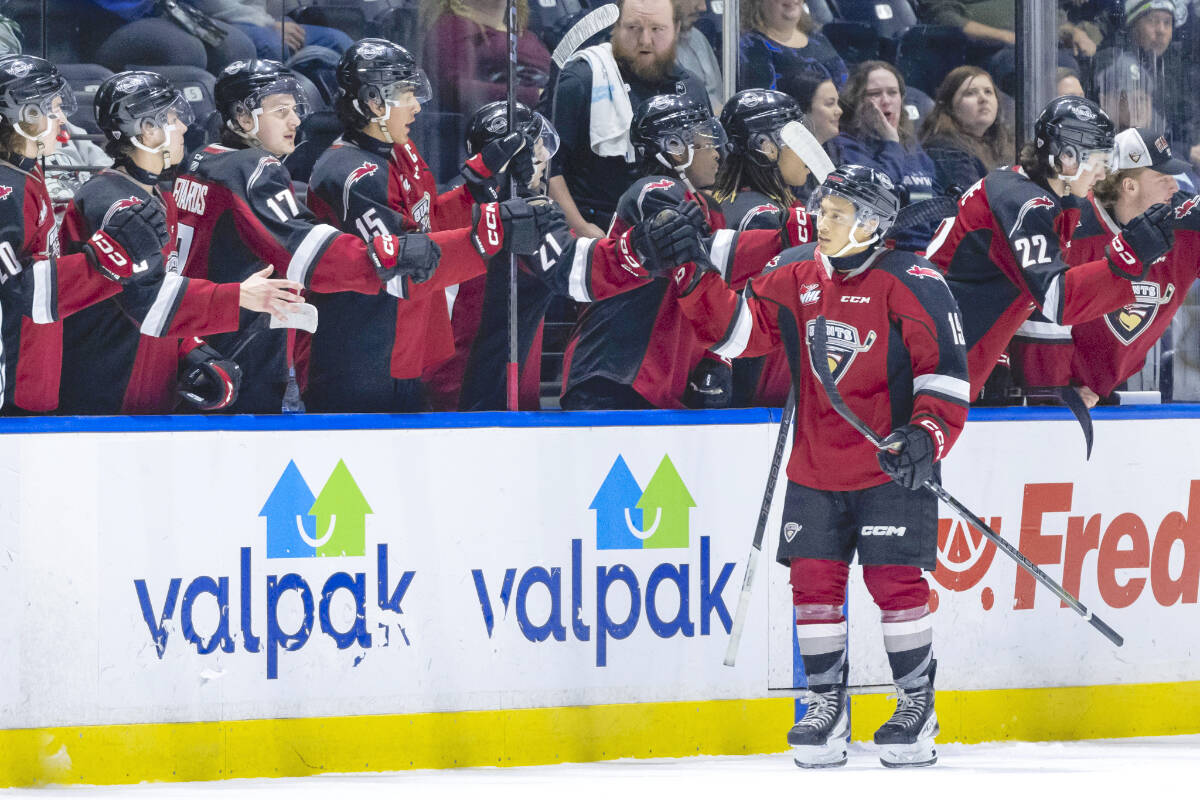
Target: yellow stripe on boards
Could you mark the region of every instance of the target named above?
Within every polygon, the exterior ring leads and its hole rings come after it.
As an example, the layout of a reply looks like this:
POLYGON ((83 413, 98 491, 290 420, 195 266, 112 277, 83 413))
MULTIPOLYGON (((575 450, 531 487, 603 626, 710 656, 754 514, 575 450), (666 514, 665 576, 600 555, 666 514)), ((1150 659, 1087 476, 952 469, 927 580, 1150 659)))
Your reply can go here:
MULTIPOLYGON (((614 759, 784 752, 794 706, 790 696, 751 700, 630 704, 420 714, 212 722, 109 725, 0 731, 0 785, 135 783, 145 781, 188 781, 476 766, 519 766, 614 759)), ((938 693, 939 741, 973 743, 1001 740, 1061 740, 1200 733, 1200 682, 938 693)), ((852 737, 866 742, 894 708, 894 701, 883 695, 853 697, 852 737)))

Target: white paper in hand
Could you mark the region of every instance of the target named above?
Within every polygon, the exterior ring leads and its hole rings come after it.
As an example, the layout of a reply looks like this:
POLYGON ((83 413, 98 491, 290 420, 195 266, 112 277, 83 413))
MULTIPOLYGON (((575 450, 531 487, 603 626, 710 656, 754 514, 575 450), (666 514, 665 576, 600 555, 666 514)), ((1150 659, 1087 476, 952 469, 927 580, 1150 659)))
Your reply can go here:
POLYGON ((274 329, 283 328, 292 328, 301 329, 313 334, 316 330, 318 323, 318 312, 315 306, 305 303, 289 303, 287 307, 288 312, 285 320, 280 320, 271 314, 270 321, 270 328, 274 329))

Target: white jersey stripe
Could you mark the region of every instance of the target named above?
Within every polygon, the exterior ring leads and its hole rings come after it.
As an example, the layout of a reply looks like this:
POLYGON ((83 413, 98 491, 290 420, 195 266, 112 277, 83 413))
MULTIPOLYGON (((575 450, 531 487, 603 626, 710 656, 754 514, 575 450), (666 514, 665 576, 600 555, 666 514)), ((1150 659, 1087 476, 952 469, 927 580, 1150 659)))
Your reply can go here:
POLYGON ((312 269, 318 254, 327 240, 340 235, 340 231, 326 224, 319 224, 314 226, 301 242, 287 268, 287 277, 291 280, 299 282, 308 287, 312 269))
POLYGON ((731 229, 722 229, 717 231, 713 237, 710 248, 710 259, 720 272, 722 278, 728 282, 732 264, 731 252, 736 232, 731 229))
POLYGON ((734 358, 740 356, 747 346, 753 329, 753 322, 751 313, 745 298, 739 295, 737 308, 730 332, 727 338, 712 348, 713 352, 725 358, 734 358))
POLYGON ((968 381, 942 374, 926 374, 914 377, 913 390, 914 394, 924 391, 934 393, 959 400, 966 405, 970 400, 970 385, 968 381))
POLYGON ((166 272, 154 301, 140 328, 141 333, 147 335, 155 337, 161 337, 169 326, 169 314, 176 306, 178 299, 186 285, 186 279, 176 273, 166 272))
POLYGON ((580 238, 575 241, 575 250, 568 278, 568 291, 571 298, 579 302, 592 302, 592 298, 587 291, 587 283, 586 279, 591 258, 591 252, 597 240, 586 238, 580 238))
POLYGON ((53 271, 48 260, 34 262, 33 267, 34 292, 32 308, 32 317, 34 322, 41 324, 55 322, 52 312, 52 300, 54 289, 53 282, 53 271))

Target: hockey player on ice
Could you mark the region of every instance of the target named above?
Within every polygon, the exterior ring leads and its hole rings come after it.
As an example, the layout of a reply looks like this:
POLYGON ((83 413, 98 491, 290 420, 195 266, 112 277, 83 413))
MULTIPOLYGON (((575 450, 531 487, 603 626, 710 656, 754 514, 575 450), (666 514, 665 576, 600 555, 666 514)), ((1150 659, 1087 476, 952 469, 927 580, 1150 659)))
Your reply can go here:
POLYGON ((1135 302, 1090 321, 1057 329, 1062 337, 1055 343, 1037 339, 1014 349, 1014 364, 1027 384, 1041 386, 1074 385, 1089 405, 1110 394, 1143 366, 1146 355, 1167 328, 1200 272, 1200 196, 1180 192, 1173 175, 1184 172, 1188 164, 1174 157, 1164 133, 1146 128, 1129 128, 1115 137, 1113 174, 1097 184, 1074 233, 1067 260, 1072 265, 1101 258, 1113 237, 1120 234, 1126 225, 1158 204, 1169 204, 1172 212, 1169 219, 1174 235, 1173 248, 1161 259, 1153 262, 1144 278, 1134 283, 1135 302))
POLYGON ((699 340, 724 357, 754 356, 784 347, 791 365, 796 394, 795 430, 777 559, 790 568, 798 643, 808 680, 808 712, 787 734, 798 767, 834 767, 847 763, 847 623, 842 611, 850 562, 857 552, 867 588, 882 612, 883 638, 899 699, 895 714, 874 734, 884 766, 922 766, 936 762, 935 670, 928 585, 921 571, 935 568, 937 552, 937 500, 921 484, 940 473, 939 464, 962 431, 969 407, 966 356, 956 304, 939 272, 924 258, 881 245, 900 208, 894 186, 885 175, 866 167, 846 164, 831 174, 809 200, 809 212, 816 217, 817 241, 791 260, 753 279, 740 295, 727 286, 707 263, 685 265, 671 274, 682 310, 692 320, 699 340), (809 345, 818 315, 825 316, 831 371, 849 407, 876 431, 889 431, 879 452, 835 411, 816 376, 809 345))
MULTIPOLYGON (((387 286, 428 279, 437 267, 436 255, 428 246, 385 231, 372 234, 368 242, 321 223, 295 196, 288 171, 279 160, 295 150, 296 131, 307 112, 306 94, 290 71, 275 61, 255 60, 230 64, 217 79, 215 97, 223 121, 222 144, 210 145, 192 156, 187 173, 177 178, 173 194, 180 213, 180 254, 185 274, 221 282, 240 282, 270 264, 307 289, 326 292, 352 291, 375 296, 387 286)), ((289 330, 249 328, 261 324, 256 313, 243 312, 238 333, 210 336, 211 345, 223 354, 242 347, 238 361, 244 374, 238 400, 223 410, 244 413, 279 413, 289 385, 289 330)))
POLYGON ((152 72, 125 71, 106 79, 95 94, 96 116, 115 166, 98 173, 78 190, 62 221, 63 242, 82 242, 103 225, 104 220, 134 200, 162 208, 170 235, 162 253, 167 268, 126 284, 121 294, 65 320, 60 410, 69 414, 170 413, 179 401, 175 390, 200 410, 218 410, 236 399, 240 370, 196 336, 237 330, 240 308, 286 316, 287 304, 300 301, 298 282, 268 278, 269 267, 238 283, 220 284, 181 276, 177 255, 177 211, 172 194, 158 189, 166 171, 184 161, 184 136, 193 119, 191 108, 181 92, 162 76, 152 72), (175 385, 182 362, 181 386, 175 385))
POLYGON ((56 152, 61 125, 77 106, 70 86, 52 63, 33 56, 15 55, 0 58, 0 201, 0 329, 3 335, 0 350, 0 403, 6 413, 45 412, 56 408, 62 343, 61 319, 115 295, 136 274, 162 272, 162 252, 168 237, 163 209, 146 203, 132 203, 116 211, 81 247, 82 253, 61 255, 57 227, 40 160, 56 152))
POLYGON ((1052 324, 1068 325, 1099 317, 1134 302, 1133 282, 1144 279, 1148 266, 1171 248, 1170 208, 1161 204, 1132 219, 1122 232, 1114 235, 1096 259, 1068 268, 1065 258, 1082 199, 1109 169, 1113 145, 1113 124, 1099 106, 1084 98, 1069 96, 1051 100, 1035 122, 1035 142, 1021 151, 1019 168, 1001 168, 990 173, 960 197, 957 218, 943 222, 928 249, 927 258, 942 269, 962 312, 973 400, 977 396, 1015 333, 1036 306, 1052 324))

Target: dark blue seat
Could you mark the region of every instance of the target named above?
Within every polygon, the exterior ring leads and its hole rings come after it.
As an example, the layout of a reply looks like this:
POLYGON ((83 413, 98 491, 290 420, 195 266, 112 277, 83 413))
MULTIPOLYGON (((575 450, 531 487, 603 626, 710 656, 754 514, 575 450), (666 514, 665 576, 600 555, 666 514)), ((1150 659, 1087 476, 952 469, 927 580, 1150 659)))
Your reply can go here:
POLYGON ((917 24, 916 13, 910 0, 834 0, 836 11, 836 18, 843 21, 860 23, 870 26, 883 39, 895 38, 917 24))
POLYGON ((933 26, 917 25, 904 32, 900 37, 897 48, 896 65, 910 87, 914 87, 932 96, 942 80, 952 69, 967 63, 968 40, 959 28, 951 26, 933 26))
POLYGON ((83 128, 90 134, 97 134, 101 133, 96 121, 94 105, 94 97, 101 83, 113 74, 110 70, 98 64, 58 64, 59 71, 70 84, 78 105, 78 110, 71 118, 71 122, 83 128))

